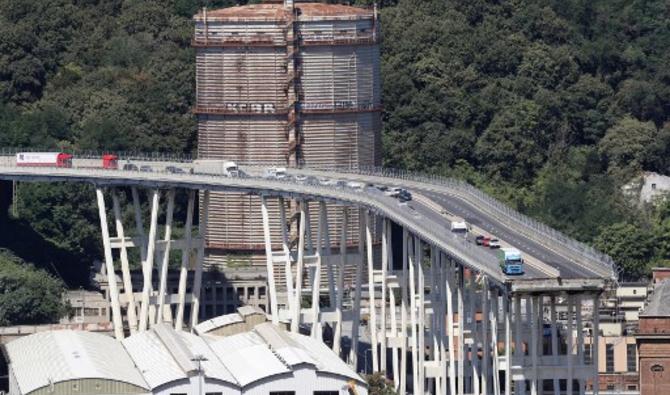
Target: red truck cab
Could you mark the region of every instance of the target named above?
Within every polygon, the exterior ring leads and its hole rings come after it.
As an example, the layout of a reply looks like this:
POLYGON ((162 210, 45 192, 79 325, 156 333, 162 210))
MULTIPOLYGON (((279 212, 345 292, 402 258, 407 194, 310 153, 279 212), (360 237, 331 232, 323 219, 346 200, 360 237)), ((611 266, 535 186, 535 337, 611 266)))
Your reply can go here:
POLYGON ((103 168, 106 169, 118 169, 118 156, 113 154, 104 154, 102 157, 103 164, 103 168))

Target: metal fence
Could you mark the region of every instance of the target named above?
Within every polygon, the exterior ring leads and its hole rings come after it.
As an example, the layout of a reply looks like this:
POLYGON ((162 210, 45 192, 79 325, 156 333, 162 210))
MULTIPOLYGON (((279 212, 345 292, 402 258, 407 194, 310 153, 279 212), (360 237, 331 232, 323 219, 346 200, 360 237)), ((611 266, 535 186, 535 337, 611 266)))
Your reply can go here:
MULTIPOLYGON (((548 226, 515 210, 464 181, 451 178, 398 169, 378 167, 365 167, 361 166, 353 167, 337 166, 333 167, 305 167, 301 169, 324 172, 388 178, 393 183, 423 183, 447 189, 449 193, 453 193, 475 205, 484 208, 494 217, 530 239, 576 262, 588 262, 593 270, 615 280, 619 271, 611 257, 548 226)), ((114 152, 119 158, 119 163, 126 161, 177 163, 192 163, 194 158, 188 155, 163 153, 114 152)), ((74 155, 76 159, 100 159, 105 152, 87 151, 67 151, 74 155)), ((49 152, 35 149, 15 148, 0 148, 0 156, 14 156, 19 152, 49 152)), ((261 165, 249 162, 237 162, 241 166, 246 166, 257 169, 271 167, 267 164, 261 165)), ((219 174, 208 172, 210 176, 226 176, 222 173, 219 174)), ((327 185, 319 185, 324 188, 335 188, 327 185)), ((162 169, 153 169, 158 172, 166 172, 162 169)), ((285 164, 277 164, 278 167, 285 167, 285 164)))

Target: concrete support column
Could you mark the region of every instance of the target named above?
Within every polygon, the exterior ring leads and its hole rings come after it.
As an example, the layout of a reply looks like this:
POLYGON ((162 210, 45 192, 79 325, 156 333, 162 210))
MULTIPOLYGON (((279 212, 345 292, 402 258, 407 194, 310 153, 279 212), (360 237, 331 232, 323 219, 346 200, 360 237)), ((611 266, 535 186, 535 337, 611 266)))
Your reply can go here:
POLYGON ((379 371, 378 345, 377 330, 377 325, 376 307, 375 294, 374 271, 373 250, 372 241, 372 232, 371 228, 373 219, 371 214, 368 210, 365 215, 366 252, 367 254, 368 281, 369 309, 369 320, 368 327, 370 328, 371 336, 372 371, 375 372, 379 371))
POLYGON ((202 243, 197 252, 196 262, 195 266, 194 283, 192 296, 191 315, 191 330, 193 330, 198 323, 200 310, 201 289, 205 244, 205 238, 207 231, 209 216, 210 194, 210 190, 205 190, 202 202, 202 217, 200 218, 198 230, 199 236, 202 240, 202 243))
POLYGON ((501 391, 500 389, 499 370, 498 337, 498 329, 499 295, 498 288, 494 288, 490 290, 491 300, 490 302, 491 306, 490 322, 491 320, 491 336, 492 358, 492 379, 493 393, 496 395, 500 395, 501 391))
POLYGON ((321 260, 326 260, 327 264, 326 266, 328 283, 329 306, 331 309, 335 307, 336 301, 336 285, 334 275, 334 269, 330 258, 332 250, 331 248, 329 220, 325 202, 320 202, 320 213, 323 217, 324 227, 322 231, 324 246, 321 252, 321 256, 326 257, 321 260))
POLYGON ((538 338, 539 330, 538 326, 539 318, 539 296, 535 295, 531 297, 531 313, 529 317, 531 334, 530 350, 532 371, 533 378, 531 381, 531 395, 538 395, 538 376, 539 372, 538 367, 538 356, 539 352, 538 347, 538 338))
POLYGON ((359 208, 359 254, 361 261, 356 264, 356 276, 354 290, 354 298, 352 338, 352 345, 350 361, 355 368, 357 367, 358 350, 360 319, 361 291, 362 285, 362 269, 364 257, 365 239, 365 210, 359 208))
POLYGON ((321 338, 320 311, 319 303, 320 297, 320 291, 321 269, 323 261, 323 244, 324 226, 327 230, 327 225, 325 217, 325 204, 321 201, 319 204, 319 210, 317 234, 316 243, 317 241, 316 252, 316 263, 313 269, 312 282, 311 288, 312 292, 311 309, 312 323, 311 332, 311 336, 315 338, 321 338))
POLYGON ((471 317, 470 331, 472 338, 472 344, 470 348, 471 380, 471 386, 470 390, 475 394, 480 394, 481 370, 479 356, 479 343, 480 339, 479 332, 477 329, 477 324, 476 315, 477 311, 476 306, 476 287, 474 273, 470 271, 470 275, 468 291, 469 316, 471 317))
POLYGON ((418 349, 419 362, 418 366, 419 374, 419 394, 423 394, 425 386, 425 278, 423 266, 423 252, 421 242, 417 235, 415 237, 415 247, 417 274, 418 302, 417 303, 418 307, 417 311, 418 325, 418 349))
MULTIPOLYGON (((184 235, 186 246, 182 250, 182 252, 179 281, 178 286, 178 303, 175 321, 175 329, 179 330, 183 330, 185 299, 188 277, 188 272, 190 257, 192 250, 192 233, 193 219, 195 200, 195 190, 189 190, 188 196, 187 213, 184 235)), ((204 238, 202 240, 204 244, 204 238)))
POLYGON ((464 364, 465 344, 464 334, 465 330, 465 321, 464 294, 465 289, 464 270, 462 264, 457 266, 458 273, 457 302, 459 335, 458 338, 458 361, 457 393, 459 395, 464 395, 464 390, 465 386, 464 384, 465 368, 464 364))
MULTIPOLYGON (((387 371, 387 346, 386 342, 387 334, 387 282, 387 275, 389 268, 389 251, 390 243, 389 238, 390 234, 389 227, 389 222, 387 218, 383 218, 382 223, 382 238, 381 242, 382 252, 381 281, 380 320, 379 342, 380 346, 380 362, 379 370, 385 372, 387 371)), ((388 378, 388 373, 384 375, 388 378)), ((390 306, 391 308, 395 308, 395 306, 390 306)))
POLYGON ((110 302, 112 309, 112 317, 115 335, 116 339, 120 340, 124 338, 123 325, 123 321, 121 313, 119 298, 119 293, 117 285, 112 253, 111 244, 109 233, 103 190, 97 186, 96 192, 103 242, 106 269, 108 280, 110 302))
POLYGON ((600 335, 599 330, 599 294, 596 293, 593 297, 593 334, 592 338, 593 342, 592 348, 593 354, 592 362, 593 364, 593 395, 599 395, 598 365, 599 353, 599 339, 600 335))
POLYGON ((407 393, 407 326, 408 302, 409 298, 408 293, 409 278, 408 274, 409 264, 408 260, 409 256, 408 245, 409 241, 407 229, 403 227, 402 242, 402 268, 401 291, 401 328, 400 332, 401 344, 401 356, 400 379, 400 393, 407 393))
MULTIPOLYGON (((293 274, 290 249, 288 235, 288 226, 286 218, 285 198, 279 197, 280 222, 282 241, 282 249, 284 254, 285 264, 284 269, 286 285, 286 304, 292 318, 294 299, 293 274)), ((339 348, 339 339, 337 339, 338 345, 339 348)))
MULTIPOLYGON (((577 356, 577 366, 584 366, 584 357, 583 353, 584 347, 582 314, 582 310, 581 295, 577 294, 575 297, 576 326, 577 340, 577 348, 576 352, 577 356)), ((582 394, 585 392, 585 382, 582 378, 579 381, 579 393, 582 394)))
MULTIPOLYGON (((453 294, 455 282, 454 275, 455 275, 453 262, 450 262, 445 259, 446 273, 446 278, 445 282, 446 290, 446 307, 447 342, 449 357, 449 370, 448 374, 449 380, 449 394, 454 395, 456 394, 456 366, 457 368, 454 340, 454 327, 453 294)), ((460 337, 462 340, 462 335, 460 337)))
MULTIPOLYGON (((551 341, 551 353, 554 365, 558 367, 558 340, 556 318, 556 299, 553 294, 550 298, 550 319, 551 341)), ((553 387, 554 395, 560 395, 560 383, 558 378, 554 376, 553 383, 553 387)))
POLYGON ((274 272, 274 267, 269 220, 269 215, 267 205, 267 199, 265 196, 261 196, 261 206, 263 226, 266 259, 266 263, 270 301, 269 305, 272 322, 275 325, 279 325, 279 311, 278 313, 277 294, 274 272))
POLYGON ((129 265, 124 228, 120 209, 120 205, 117 192, 114 188, 112 191, 113 207, 116 228, 116 232, 121 244, 120 251, 120 257, 122 268, 122 276, 124 287, 124 291, 127 301, 127 319, 131 335, 137 333, 137 313, 129 266, 129 265))
POLYGON ((338 271, 337 284, 336 320, 333 344, 333 350, 339 357, 341 354, 342 318, 342 314, 344 291, 344 273, 347 261, 347 239, 348 217, 348 209, 345 205, 342 209, 342 224, 340 236, 340 258, 338 271))
POLYGON ((144 278, 143 287, 139 331, 141 332, 147 329, 149 322, 149 316, 150 294, 152 291, 152 285, 153 265, 155 256, 157 227, 157 221, 159 206, 159 190, 152 191, 151 214, 149 234, 147 245, 147 253, 146 262, 143 269, 144 278))
POLYGON ((484 275, 482 283, 481 299, 482 307, 481 319, 482 323, 481 328, 482 337, 481 338, 482 344, 481 391, 482 395, 490 394, 490 382, 489 378, 491 373, 490 366, 490 355, 491 353, 489 327, 490 319, 490 312, 489 308, 490 302, 490 292, 488 278, 484 275))
MULTIPOLYGON (((517 361, 521 361, 524 355, 523 349, 522 334, 522 325, 523 321, 521 303, 521 296, 515 293, 514 298, 515 331, 515 346, 514 357, 517 361)), ((525 395, 526 387, 525 380, 517 380, 515 386, 517 390, 516 393, 518 395, 525 395)))
POLYGON ((168 193, 168 204, 166 216, 166 221, 164 233, 164 246, 165 248, 162 255, 161 267, 159 280, 158 309, 155 323, 160 323, 166 321, 165 309, 165 301, 168 296, 167 287, 167 283, 168 271, 172 233, 172 223, 174 210, 175 190, 171 189, 168 193))
POLYGON ((567 335, 566 333, 567 346, 566 354, 567 362, 566 395, 573 395, 573 379, 574 375, 573 358, 573 349, 574 345, 573 328, 574 302, 574 298, 572 294, 568 294, 567 299, 567 335))
POLYGON ((307 217, 308 213, 307 208, 309 204, 305 201, 300 201, 300 216, 298 234, 298 253, 296 275, 295 294, 292 313, 291 330, 294 333, 298 333, 301 315, 302 289, 304 263, 306 227, 308 222, 307 217))
POLYGON ((413 390, 415 394, 421 394, 420 389, 420 385, 418 345, 417 300, 417 284, 416 277, 417 255, 415 251, 417 243, 416 237, 412 236, 412 252, 409 256, 409 276, 410 298, 410 312, 411 334, 410 346, 412 357, 413 390))
POLYGON ((503 311, 505 322, 505 358, 506 362, 505 377, 505 395, 512 395, 512 375, 511 368, 512 364, 511 353, 511 339, 512 335, 511 326, 511 321, 512 311, 510 301, 510 295, 506 293, 503 296, 503 311))

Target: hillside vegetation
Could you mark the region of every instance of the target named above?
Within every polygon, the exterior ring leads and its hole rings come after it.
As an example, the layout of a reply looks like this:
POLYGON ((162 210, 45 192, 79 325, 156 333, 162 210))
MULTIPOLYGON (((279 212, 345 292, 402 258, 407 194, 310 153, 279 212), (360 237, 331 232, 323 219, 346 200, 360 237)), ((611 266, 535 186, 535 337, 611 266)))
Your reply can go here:
MULTIPOLYGON (((620 194, 620 187, 642 169, 670 174, 670 11, 665 0, 536 0, 532 1, 434 0, 381 0, 385 165, 463 178, 521 210, 612 255, 630 280, 644 275, 650 265, 666 264, 670 259, 670 204, 656 209, 632 207, 620 194)), ((194 98, 194 52, 190 45, 193 13, 205 4, 213 8, 243 2, 192 0, 0 0, 0 146, 43 147, 77 150, 101 149, 193 153, 197 144, 195 119, 190 111, 194 98)), ((93 196, 89 187, 21 184, 18 220, 0 214, 0 219, 12 227, 25 226, 60 253, 71 256, 63 276, 68 286, 80 285, 91 259, 101 256, 93 196)), ((38 256, 34 264, 47 267, 38 256)))

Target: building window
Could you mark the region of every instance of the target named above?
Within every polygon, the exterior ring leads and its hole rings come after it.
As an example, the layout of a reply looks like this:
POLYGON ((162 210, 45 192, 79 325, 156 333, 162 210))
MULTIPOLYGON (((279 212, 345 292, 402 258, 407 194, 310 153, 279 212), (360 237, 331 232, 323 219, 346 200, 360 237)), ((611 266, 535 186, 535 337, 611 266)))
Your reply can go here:
POLYGON ((637 366, 636 344, 627 344, 627 370, 630 372, 634 372, 638 370, 636 368, 637 366))
POLYGON ((247 290, 247 291, 249 298, 253 297, 255 295, 255 291, 254 287, 249 287, 247 290))
POLYGON ((615 371, 614 370, 614 351, 613 344, 606 344, 606 372, 610 373, 615 371))
POLYGON ((637 391, 637 385, 627 385, 627 390, 630 391, 637 391))
POLYGON ((585 344, 584 352, 584 356, 585 364, 590 365, 592 364, 591 349, 591 344, 585 344))
POLYGON ((651 185, 651 189, 654 190, 656 190, 657 185, 655 184, 657 183, 652 183, 651 185))
POLYGON ((223 301, 224 299, 224 291, 223 287, 217 287, 216 290, 216 300, 219 301, 223 301))
POLYGON ((265 296, 266 292, 266 291, 265 287, 259 287, 259 298, 261 298, 265 296))
POLYGON ((205 300, 210 301, 208 300, 212 300, 212 288, 208 287, 205 287, 205 300))

